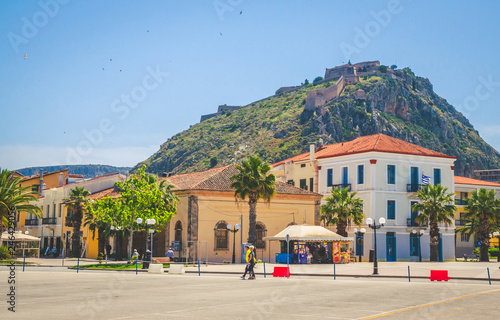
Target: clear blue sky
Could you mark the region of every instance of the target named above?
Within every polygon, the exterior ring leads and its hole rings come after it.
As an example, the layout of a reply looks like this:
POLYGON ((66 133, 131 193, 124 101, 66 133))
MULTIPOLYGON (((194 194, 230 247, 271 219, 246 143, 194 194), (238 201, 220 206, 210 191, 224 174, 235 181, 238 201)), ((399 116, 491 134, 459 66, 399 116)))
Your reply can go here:
POLYGON ((429 78, 438 94, 464 113, 486 141, 498 150, 500 146, 499 134, 500 70, 499 58, 500 2, 496 1, 371 1, 223 0, 211 1, 91 1, 59 0, 23 1, 8 0, 0 2, 0 103, 2 124, 0 136, 0 168, 16 169, 27 166, 90 163, 131 166, 153 154, 171 136, 199 122, 201 115, 215 112, 219 104, 244 105, 273 94, 281 86, 296 85, 323 75, 325 69, 350 61, 380 60, 382 64, 409 67, 418 75, 429 78))

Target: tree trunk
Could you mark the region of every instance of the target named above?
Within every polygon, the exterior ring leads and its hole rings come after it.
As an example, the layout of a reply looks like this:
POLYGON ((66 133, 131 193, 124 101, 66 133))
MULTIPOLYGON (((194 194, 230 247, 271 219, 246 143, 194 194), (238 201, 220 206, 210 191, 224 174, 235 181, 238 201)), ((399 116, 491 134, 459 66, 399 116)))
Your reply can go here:
POLYGON ((430 223, 430 260, 431 262, 435 262, 439 261, 439 229, 437 223, 437 222, 431 220, 430 223))
POLYGON ((249 196, 249 225, 248 238, 248 242, 252 244, 253 245, 255 245, 256 241, 256 205, 257 203, 256 196, 251 194, 249 196))
POLYGON ((116 261, 120 261, 122 258, 122 248, 123 236, 121 232, 118 232, 115 236, 115 259, 116 261))
POLYGON ((342 236, 345 237, 349 236, 348 235, 346 230, 347 228, 347 221, 344 219, 340 218, 338 219, 337 228, 337 233, 342 236))
POLYGON ((80 255, 80 232, 82 221, 82 213, 81 209, 76 209, 72 218, 73 231, 72 236, 72 251, 71 255, 76 258, 81 256, 80 255))
POLYGON ((98 256, 102 253, 103 257, 105 253, 104 251, 106 239, 105 240, 104 231, 105 230, 103 227, 99 227, 101 228, 98 228, 98 256))
POLYGON ((478 239, 481 243, 480 250, 480 256, 479 258, 481 262, 489 262, 489 255, 488 251, 489 247, 489 223, 487 219, 482 218, 480 222, 480 229, 478 235, 478 239))
POLYGON ((132 256, 133 237, 134 230, 135 229, 131 228, 129 234, 127 248, 127 256, 128 260, 130 260, 132 256))

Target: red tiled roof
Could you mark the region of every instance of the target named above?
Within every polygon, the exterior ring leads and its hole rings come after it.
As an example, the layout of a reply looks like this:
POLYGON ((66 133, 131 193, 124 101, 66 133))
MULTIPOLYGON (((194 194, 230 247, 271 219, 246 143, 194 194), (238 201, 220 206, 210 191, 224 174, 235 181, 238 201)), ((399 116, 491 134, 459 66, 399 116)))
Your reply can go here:
POLYGON ((67 177, 72 178, 83 178, 83 175, 81 174, 69 174, 68 172, 67 177))
POLYGON ((463 184, 476 185, 491 186, 496 187, 500 187, 500 184, 492 182, 480 180, 469 178, 459 176, 455 176, 454 179, 455 184, 463 184))
MULTIPOLYGON (((383 134, 372 135, 359 137, 351 141, 327 145, 317 149, 315 153, 315 159, 327 158, 369 152, 379 152, 401 154, 415 155, 419 156, 438 157, 456 159, 457 157, 448 155, 438 152, 383 134)), ((308 152, 273 164, 273 168, 288 161, 294 162, 308 160, 310 156, 308 152)))
POLYGON ((99 199, 103 198, 107 196, 116 197, 120 196, 120 194, 117 190, 116 192, 114 187, 111 188, 102 190, 94 193, 89 196, 89 199, 96 200, 94 199, 99 199))
MULTIPOLYGON (((240 172, 233 163, 222 167, 215 168, 200 172, 196 172, 171 176, 167 178, 158 178, 161 180, 166 180, 175 186, 174 190, 197 190, 218 191, 235 192, 231 187, 232 182, 230 177, 240 172)), ((277 194, 315 195, 322 196, 319 194, 315 193, 295 187, 291 185, 280 182, 276 182, 276 190, 277 194)))
MULTIPOLYGON (((46 176, 62 172, 70 170, 68 169, 62 169, 52 172, 43 172, 43 175, 46 176)), ((39 178, 40 174, 35 174, 35 175, 23 178, 21 182, 22 182, 36 178, 39 178)))

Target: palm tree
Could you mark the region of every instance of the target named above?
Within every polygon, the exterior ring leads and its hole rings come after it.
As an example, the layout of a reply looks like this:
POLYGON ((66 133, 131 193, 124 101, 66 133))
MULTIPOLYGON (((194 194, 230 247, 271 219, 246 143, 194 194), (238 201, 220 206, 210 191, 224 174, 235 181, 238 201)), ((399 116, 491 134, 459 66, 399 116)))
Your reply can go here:
POLYGON ((72 239, 72 257, 80 257, 80 231, 82 223, 83 214, 87 207, 88 201, 88 197, 90 194, 90 192, 82 187, 76 187, 71 190, 68 198, 64 199, 65 204, 66 202, 66 207, 70 208, 74 212, 71 218, 73 230, 72 239))
POLYGON ((347 232, 346 230, 351 221, 355 224, 359 226, 361 225, 364 217, 363 208, 363 203, 361 199, 354 196, 358 193, 356 192, 351 192, 346 188, 338 189, 340 188, 333 188, 330 197, 325 198, 326 203, 321 206, 322 215, 320 218, 324 221, 326 225, 337 225, 337 233, 342 236, 347 236, 347 232))
POLYGON ((467 200, 467 204, 465 207, 466 212, 464 218, 469 222, 463 227, 456 230, 463 234, 465 233, 469 237, 475 232, 478 240, 481 244, 480 249, 480 261, 489 261, 488 249, 489 247, 489 236, 491 231, 496 228, 500 219, 500 199, 495 199, 496 192, 493 189, 488 191, 484 188, 480 188, 479 191, 473 190, 467 200))
POLYGON ((241 164, 235 166, 239 171, 239 173, 231 177, 232 182, 231 186, 235 191, 234 196, 244 201, 248 196, 249 212, 249 227, 248 242, 254 244, 256 243, 256 217, 257 219, 256 210, 257 201, 262 198, 267 202, 270 202, 272 197, 276 194, 276 189, 275 185, 276 179, 275 175, 269 172, 271 168, 267 162, 262 162, 259 156, 250 156, 247 160, 243 160, 241 164))
POLYGON ((22 177, 18 177, 14 176, 14 172, 5 169, 3 170, 0 169, 0 234, 2 233, 4 225, 6 227, 10 224, 9 219, 10 211, 13 207, 16 212, 22 211, 34 214, 37 216, 41 216, 42 212, 40 207, 29 203, 38 200, 34 192, 31 192, 29 187, 21 187, 21 183, 22 177))
POLYGON ((430 238, 430 261, 439 261, 439 252, 438 248, 439 242, 439 230, 438 223, 452 224, 456 207, 454 204, 454 195, 451 193, 447 193, 447 188, 439 184, 435 186, 427 185, 417 192, 417 197, 423 202, 414 204, 412 207, 421 213, 415 218, 415 222, 422 223, 428 222, 430 230, 429 232, 430 238))

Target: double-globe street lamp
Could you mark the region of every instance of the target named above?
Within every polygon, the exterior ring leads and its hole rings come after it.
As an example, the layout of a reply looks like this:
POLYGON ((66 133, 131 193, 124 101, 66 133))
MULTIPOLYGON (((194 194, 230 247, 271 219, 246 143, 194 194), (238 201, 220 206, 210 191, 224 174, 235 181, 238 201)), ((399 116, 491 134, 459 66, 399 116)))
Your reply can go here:
MULTIPOLYGON (((151 240, 151 244, 150 246, 151 250, 151 254, 148 260, 152 261, 153 249, 153 237, 154 229, 149 229, 149 232, 151 240)), ((147 226, 151 226, 155 224, 156 222, 157 221, 153 218, 154 219, 146 219, 145 222, 147 226)), ((141 225, 143 221, 141 218, 137 218, 136 220, 137 224, 141 225)), ((147 248, 147 232, 146 235, 145 248, 146 250, 145 254, 146 256, 147 248)))
POLYGON ((416 235, 418 238, 418 246, 419 262, 422 262, 421 249, 421 242, 420 238, 424 235, 424 231, 425 230, 421 229, 417 232, 417 230, 413 229, 412 232, 412 234, 416 235))
POLYGON ((233 247, 232 260, 232 264, 235 264, 235 234, 239 231, 240 227, 239 223, 238 225, 237 223, 232 230, 231 227, 232 227, 229 223, 227 226, 228 231, 232 232, 233 234, 233 247))
POLYGON ((366 230, 365 228, 361 228, 358 232, 357 228, 354 228, 353 230, 355 235, 358 236, 357 242, 359 250, 359 262, 361 262, 362 258, 363 245, 364 237, 365 232, 366 234, 366 230))
POLYGON ((378 275, 378 271, 377 250, 377 243, 376 230, 381 228, 385 223, 386 222, 385 218, 381 217, 380 219, 379 217, 379 224, 377 225, 375 221, 371 218, 366 218, 366 222, 368 226, 369 227, 374 230, 374 268, 373 273, 374 275, 378 275))

